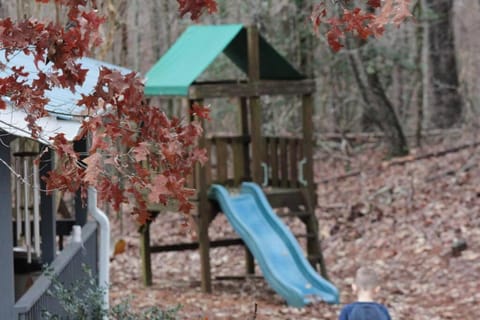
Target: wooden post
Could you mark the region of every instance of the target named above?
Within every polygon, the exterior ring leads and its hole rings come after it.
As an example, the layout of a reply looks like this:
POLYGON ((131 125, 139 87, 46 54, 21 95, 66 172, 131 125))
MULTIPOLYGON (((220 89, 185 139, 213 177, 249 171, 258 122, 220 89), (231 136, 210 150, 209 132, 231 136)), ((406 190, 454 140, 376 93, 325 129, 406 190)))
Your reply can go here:
MULTIPOLYGON (((249 97, 250 114, 250 120, 252 155, 252 177, 254 182, 261 183, 263 179, 263 174, 261 166, 262 158, 262 112, 260 98, 259 96, 249 97)), ((259 45, 258 30, 254 27, 249 27, 247 35, 248 45, 248 71, 249 81, 254 83, 259 81, 260 77, 259 66, 259 45)))
MULTIPOLYGON (((1 257, 0 262, 0 290, 1 294, 0 303, 0 319, 15 319, 13 306, 15 301, 14 276, 13 242, 12 221, 12 208, 11 201, 12 197, 11 190, 11 173, 8 167, 4 164, 0 164, 0 177, 3 181, 0 185, 0 210, 0 253, 1 257)), ((11 163, 10 149, 8 146, 10 136, 2 136, 2 142, 0 145, 0 158, 7 164, 11 163)))
POLYGON ((202 291, 208 293, 212 293, 211 276, 210 257, 209 253, 210 249, 210 240, 208 235, 208 231, 209 225, 211 221, 211 207, 207 199, 206 198, 206 193, 203 200, 199 200, 198 211, 199 209, 198 232, 198 236, 200 256, 201 268, 201 283, 202 291))
MULTIPOLYGON (((249 128, 249 121, 248 114, 249 112, 247 99, 244 97, 240 97, 241 123, 241 132, 243 139, 250 137, 249 128)), ((244 140, 242 143, 243 147, 243 153, 244 169, 243 178, 247 179, 251 179, 250 156, 249 147, 249 143, 244 140)))
POLYGON ((308 94, 302 96, 302 108, 303 142, 303 153, 306 160, 303 169, 304 178, 307 182, 307 188, 311 197, 315 194, 314 185, 313 158, 313 98, 312 94, 308 94))
MULTIPOLYGON (((197 190, 198 200, 198 236, 201 270, 201 286, 203 292, 212 293, 211 279, 210 256, 209 257, 210 243, 208 234, 208 230, 210 222, 211 212, 211 207, 207 195, 207 177, 206 168, 202 166, 198 163, 195 169, 195 186, 197 190)), ((207 144, 205 130, 197 143, 200 148, 205 148, 207 144)), ((191 100, 190 103, 190 109, 195 101, 191 100)), ((202 127, 206 127, 204 121, 202 118, 202 127)), ((202 103, 202 101, 197 101, 198 103, 202 103)))
MULTIPOLYGON (((41 215, 40 227, 41 239, 42 264, 50 264, 55 259, 56 253, 56 226, 55 197, 57 197, 57 192, 53 191, 50 195, 45 191, 41 191, 40 197, 41 209, 40 211, 41 215)), ((55 157, 52 149, 51 149, 42 156, 40 164, 40 176, 45 176, 47 172, 54 168, 54 161, 55 157)), ((40 190, 46 190, 46 184, 41 178, 40 185, 40 190)))
POLYGON ((152 285, 151 257, 150 238, 150 227, 151 221, 146 221, 145 225, 141 226, 139 230, 140 234, 140 252, 142 264, 142 276, 143 284, 148 287, 152 285))
MULTIPOLYGON (((318 236, 318 221, 315 215, 315 210, 317 198, 314 181, 313 160, 313 110, 314 106, 312 93, 302 96, 302 111, 303 133, 303 143, 304 157, 307 158, 303 168, 304 178, 308 184, 304 187, 305 199, 307 206, 307 210, 311 213, 305 220, 307 234, 310 234, 314 236, 307 238, 307 252, 310 257, 314 256, 320 265, 320 271, 323 277, 328 278, 320 243, 318 236)), ((316 263, 313 259, 309 259, 315 269, 316 269, 316 263)))
MULTIPOLYGON (((251 142, 252 158, 252 180, 257 183, 262 184, 263 178, 262 165, 263 157, 262 134, 262 111, 260 98, 259 96, 255 96, 249 98, 250 116, 251 142)), ((250 83, 257 83, 260 79, 259 39, 258 30, 253 25, 247 28, 248 62, 248 75, 250 83)), ((246 270, 248 274, 254 274, 254 261, 253 256, 246 247, 246 270)))
MULTIPOLYGON (((87 209, 86 202, 84 206, 81 196, 81 190, 78 190, 75 195, 74 205, 75 209, 75 224, 83 226, 87 223, 87 209)), ((74 141, 74 150, 81 153, 85 154, 79 157, 82 161, 86 156, 87 148, 87 143, 86 139, 82 139, 79 141, 74 141)))

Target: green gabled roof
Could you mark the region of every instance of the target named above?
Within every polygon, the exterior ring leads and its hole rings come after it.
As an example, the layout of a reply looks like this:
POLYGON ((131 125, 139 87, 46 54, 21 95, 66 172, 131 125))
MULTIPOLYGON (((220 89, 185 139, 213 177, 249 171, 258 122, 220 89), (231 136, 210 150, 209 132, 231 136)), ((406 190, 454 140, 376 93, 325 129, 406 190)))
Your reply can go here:
MULTIPOLYGON (((236 65, 247 74, 248 65, 247 44, 247 35, 246 28, 238 23, 231 25, 196 25, 188 27, 172 46, 155 64, 146 74, 145 94, 149 96, 159 96, 163 95, 176 96, 187 96, 189 87, 208 67, 223 52, 236 65)), ((301 74, 271 46, 260 36, 259 50, 260 60, 260 80, 298 80, 306 78, 301 74)))

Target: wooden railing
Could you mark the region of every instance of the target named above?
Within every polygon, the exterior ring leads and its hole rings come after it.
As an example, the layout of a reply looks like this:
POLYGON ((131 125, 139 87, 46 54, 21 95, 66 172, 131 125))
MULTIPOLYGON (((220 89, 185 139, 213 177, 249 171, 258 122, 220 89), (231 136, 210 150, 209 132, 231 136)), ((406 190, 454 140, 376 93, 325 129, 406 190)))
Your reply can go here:
MULTIPOLYGON (((75 281, 85 276, 83 269, 84 265, 90 269, 93 276, 97 277, 97 226, 95 222, 88 222, 82 229, 82 243, 69 243, 61 253, 56 258, 50 266, 53 270, 53 275, 62 283, 67 287, 75 281)), ((51 287, 52 283, 49 277, 41 275, 15 305, 14 307, 18 320, 31 319, 42 319, 42 312, 46 310, 63 320, 67 315, 55 297, 52 297, 48 292, 51 287)))
POLYGON ((286 188, 296 188, 301 186, 302 182, 303 165, 304 161, 303 148, 303 140, 298 138, 282 137, 266 137, 264 143, 265 148, 264 157, 264 172, 267 172, 268 181, 266 181, 268 186, 286 188))
POLYGON ((209 153, 209 161, 205 168, 207 175, 207 184, 213 183, 217 183, 229 186, 237 186, 243 181, 250 180, 251 178, 250 172, 249 147, 250 141, 249 137, 236 136, 238 137, 213 137, 207 140, 207 144, 206 147, 209 153))
MULTIPOLYGON (((205 164, 205 168, 207 176, 207 183, 218 183, 227 186, 237 187, 242 181, 251 181, 251 152, 250 137, 238 136, 233 137, 212 137, 207 140, 206 146, 209 156, 209 161, 205 164)), ((265 137, 263 140, 263 160, 262 164, 263 172, 263 185, 267 186, 287 188, 295 188, 301 186, 302 182, 301 175, 302 171, 303 149, 303 140, 299 138, 285 137, 265 137)))

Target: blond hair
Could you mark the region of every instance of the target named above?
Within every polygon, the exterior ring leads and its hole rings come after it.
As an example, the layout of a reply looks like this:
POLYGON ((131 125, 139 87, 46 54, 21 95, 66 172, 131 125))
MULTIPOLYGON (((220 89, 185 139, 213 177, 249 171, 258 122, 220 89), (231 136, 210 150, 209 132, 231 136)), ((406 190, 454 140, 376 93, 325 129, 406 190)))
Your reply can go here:
POLYGON ((373 290, 378 287, 379 283, 378 277, 375 271, 372 269, 368 267, 362 267, 357 270, 355 281, 355 284, 358 290, 362 290, 366 291, 369 290, 373 290))

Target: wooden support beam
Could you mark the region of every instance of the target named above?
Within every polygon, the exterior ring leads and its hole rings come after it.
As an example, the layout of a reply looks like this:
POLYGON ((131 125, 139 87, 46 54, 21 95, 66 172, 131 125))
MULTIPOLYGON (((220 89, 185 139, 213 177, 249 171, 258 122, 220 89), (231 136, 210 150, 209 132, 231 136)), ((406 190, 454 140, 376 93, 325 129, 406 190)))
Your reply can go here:
POLYGON ((249 113, 248 100, 244 97, 240 97, 241 119, 241 130, 242 136, 244 140, 242 143, 243 155, 244 177, 246 179, 251 179, 250 157, 250 153, 249 146, 250 142, 249 119, 248 117, 249 113))
MULTIPOLYGON (((211 279, 210 256, 209 254, 210 250, 210 242, 208 234, 209 223, 211 222, 212 208, 207 196, 207 176, 206 167, 203 167, 198 163, 195 169, 195 185, 197 189, 198 203, 198 237, 200 258, 201 270, 201 283, 202 291, 208 293, 212 292, 211 279)), ((205 131, 204 131, 198 141, 198 146, 204 149, 207 145, 207 141, 205 131)), ((205 120, 200 119, 202 127, 205 127, 205 120)), ((190 99, 190 108, 192 108, 194 101, 190 99)), ((200 104, 204 101, 195 101, 200 104)))
POLYGON ((216 275, 215 280, 224 281, 244 281, 250 279, 264 280, 264 277, 260 275, 245 275, 243 276, 217 276, 216 275))
MULTIPOLYGON (((252 177, 254 182, 258 183, 262 183, 263 175, 261 164, 263 160, 263 155, 262 122, 262 110, 259 96, 254 96, 249 99, 251 139, 252 161, 252 177)), ((258 30, 254 27, 249 27, 247 32, 248 50, 248 72, 249 80, 253 82, 259 80, 259 43, 258 30)))
POLYGON ((241 118, 241 132, 242 136, 249 136, 249 132, 248 113, 248 102, 246 98, 247 97, 241 96, 240 99, 239 103, 241 118))
POLYGON ((194 99, 200 99, 226 97, 253 97, 267 95, 273 96, 276 95, 299 95, 310 94, 315 92, 316 85, 314 81, 309 79, 301 80, 254 80, 250 77, 250 82, 246 83, 197 83, 190 86, 189 91, 189 98, 194 99))
POLYGON ((150 245, 150 226, 151 222, 149 221, 139 229, 140 235, 140 253, 142 264, 142 278, 144 286, 152 286, 152 280, 151 257, 151 253, 152 253, 150 245))
MULTIPOLYGON (((157 253, 173 251, 195 250, 199 248, 199 242, 192 242, 190 243, 182 243, 172 244, 157 246, 150 246, 150 253, 157 253)), ((210 248, 223 247, 229 246, 244 245, 243 239, 235 238, 233 239, 226 239, 214 240, 210 242, 210 248)))
MULTIPOLYGON (((263 153, 262 124, 262 110, 260 96, 250 96, 249 102, 250 118, 252 161, 252 177, 253 181, 261 184, 263 177, 262 169, 263 153)), ((249 83, 252 85, 260 80, 260 68, 259 45, 259 36, 257 28, 253 26, 247 27, 247 41, 248 63, 248 71, 249 83)), ((246 247, 246 270, 247 274, 253 274, 255 269, 254 262, 254 258, 250 251, 246 247)))
POLYGON ((306 160, 303 169, 303 174, 304 178, 307 182, 307 186, 312 197, 315 193, 314 186, 313 159, 313 114, 314 110, 313 96, 310 94, 302 96, 302 113, 303 135, 303 154, 306 160))
POLYGON ((258 29, 254 26, 249 26, 247 29, 247 44, 248 66, 248 75, 250 83, 260 80, 260 64, 259 45, 260 41, 258 29))
POLYGON ((307 234, 312 234, 316 237, 307 237, 307 248, 308 256, 317 256, 320 258, 316 261, 309 260, 310 262, 316 270, 318 263, 323 277, 328 279, 327 271, 322 252, 320 240, 318 237, 319 230, 318 221, 314 213, 317 201, 314 179, 313 164, 313 123, 314 103, 312 94, 307 94, 302 97, 302 113, 303 135, 303 153, 306 160, 303 169, 303 177, 307 184, 303 189, 307 211, 313 213, 309 216, 302 219, 305 222, 307 234))
POLYGON ((201 283, 202 291, 208 293, 212 292, 211 278, 210 255, 210 240, 208 234, 208 230, 211 219, 209 214, 211 207, 208 201, 203 201, 201 199, 198 208, 200 215, 198 221, 198 239, 200 255, 201 271, 201 283))

